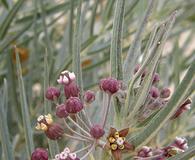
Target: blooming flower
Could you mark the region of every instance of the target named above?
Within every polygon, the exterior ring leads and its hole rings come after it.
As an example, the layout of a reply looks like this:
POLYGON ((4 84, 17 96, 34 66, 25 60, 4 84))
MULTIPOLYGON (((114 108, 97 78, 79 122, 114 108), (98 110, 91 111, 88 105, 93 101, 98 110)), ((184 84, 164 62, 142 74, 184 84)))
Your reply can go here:
POLYGON ((63 133, 64 133, 62 127, 58 124, 53 122, 52 116, 49 114, 47 115, 42 116, 44 115, 42 115, 37 118, 37 124, 35 128, 38 130, 40 130, 44 131, 47 137, 53 140, 56 140, 62 137, 63 133))
POLYGON ((90 134, 96 139, 98 139, 102 137, 105 133, 105 132, 101 126, 97 124, 93 125, 90 129, 90 134))
POLYGON ((33 152, 31 156, 31 160, 48 160, 48 151, 42 148, 36 148, 33 152))
POLYGON ((60 84, 68 84, 75 80, 75 74, 72 72, 70 72, 66 70, 64 71, 62 71, 58 80, 56 81, 60 84))
POLYGON ((138 152, 137 156, 140 157, 144 157, 142 158, 147 157, 153 156, 152 155, 152 148, 145 146, 143 146, 138 152))
POLYGON ((53 160, 79 160, 79 159, 76 154, 77 153, 71 153, 70 149, 67 147, 62 151, 62 152, 56 155, 55 154, 55 159, 53 160))
POLYGON ((114 128, 110 128, 110 132, 108 137, 107 138, 108 142, 106 146, 107 147, 111 150, 112 154, 115 159, 116 160, 121 160, 122 156, 121 153, 127 151, 135 149, 133 148, 135 147, 131 144, 129 144, 126 140, 125 142, 125 137, 126 137, 129 131, 129 128, 128 128, 118 131, 114 128))
POLYGON ((117 79, 113 78, 109 77, 111 78, 107 78, 100 80, 100 85, 99 83, 100 89, 101 89, 109 94, 111 94, 111 95, 117 92, 120 88, 120 83, 117 79))

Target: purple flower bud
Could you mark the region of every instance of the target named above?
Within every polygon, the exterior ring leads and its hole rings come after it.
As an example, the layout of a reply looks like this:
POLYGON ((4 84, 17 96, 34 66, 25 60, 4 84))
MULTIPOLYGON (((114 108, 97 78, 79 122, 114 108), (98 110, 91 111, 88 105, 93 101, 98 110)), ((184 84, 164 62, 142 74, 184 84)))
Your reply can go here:
POLYGON ((105 133, 105 132, 101 126, 97 124, 95 125, 93 125, 90 130, 90 134, 96 139, 98 139, 102 137, 105 133))
POLYGON ((78 97, 79 95, 80 90, 79 89, 76 83, 74 81, 66 85, 64 85, 64 93, 66 97, 67 98, 74 97, 78 97))
POLYGON ((163 98, 168 98, 170 96, 171 92, 169 88, 163 88, 160 93, 160 97, 163 98))
POLYGON ((70 97, 66 102, 66 109, 68 113, 75 113, 79 112, 83 109, 83 105, 81 101, 78 97, 70 97))
POLYGON ((45 95, 48 100, 52 100, 52 101, 59 97, 60 95, 60 90, 58 88, 54 87, 48 87, 46 93, 46 95, 45 95))
POLYGON ((63 135, 64 131, 62 127, 60 127, 62 126, 56 123, 52 123, 52 124, 48 126, 48 128, 45 132, 46 135, 49 139, 54 140, 60 139, 63 135))
POLYGON ((65 104, 60 104, 62 105, 58 105, 56 108, 56 115, 60 118, 65 118, 69 115, 66 109, 66 108, 65 104))
POLYGON ((138 152, 137 156, 140 157, 144 157, 142 158, 147 157, 153 156, 152 155, 152 148, 145 146, 143 146, 138 152))
POLYGON ((95 93, 92 91, 89 90, 85 92, 84 97, 85 102, 90 103, 92 103, 95 99, 95 93))
POLYGON ((178 117, 183 113, 190 109, 191 107, 190 108, 191 101, 192 100, 188 98, 177 110, 171 118, 172 119, 174 119, 178 117))
POLYGON ((42 148, 36 148, 33 152, 31 156, 31 160, 48 160, 48 154, 47 150, 46 150, 42 148))
POLYGON ((153 86, 152 86, 149 92, 149 93, 151 96, 151 97, 155 98, 159 97, 160 94, 158 88, 157 88, 153 86))
POLYGON ((160 81, 160 77, 158 73, 155 73, 153 77, 153 82, 152 83, 154 84, 160 81))
POLYGON ((120 88, 120 83, 117 79, 113 78, 106 78, 101 80, 100 81, 100 89, 101 89, 109 94, 113 94, 117 92, 120 88))
POLYGON ((187 140, 184 138, 180 137, 176 137, 174 141, 171 145, 176 147, 180 149, 185 151, 186 149, 187 151, 188 147, 187 140))

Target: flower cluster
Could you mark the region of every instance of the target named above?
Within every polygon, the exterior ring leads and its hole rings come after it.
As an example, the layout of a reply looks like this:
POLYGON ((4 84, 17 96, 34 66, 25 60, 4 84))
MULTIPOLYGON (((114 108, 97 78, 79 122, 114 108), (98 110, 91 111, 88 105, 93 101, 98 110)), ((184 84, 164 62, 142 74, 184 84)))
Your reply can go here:
POLYGON ((71 153, 70 149, 67 147, 59 154, 55 155, 55 159, 53 160, 80 160, 79 157, 78 159, 76 153, 71 153))
MULTIPOLYGON (((145 104, 142 106, 138 117, 139 117, 139 121, 142 121, 147 118, 151 115, 157 110, 162 108, 165 107, 169 100, 171 93, 170 89, 166 87, 162 88, 162 89, 159 87, 160 77, 158 73, 155 73, 153 76, 152 85, 149 91, 145 104)), ((181 104, 178 108, 178 109, 171 118, 172 119, 174 119, 180 116, 181 114, 190 109, 191 100, 190 99, 186 99, 183 104, 181 104)), ((148 70, 144 70, 141 76, 140 85, 142 85, 145 75, 146 77, 147 71, 148 70)), ((136 73, 139 71, 140 67, 140 65, 137 65, 134 70, 134 73, 136 73)))
POLYGON ((149 147, 145 146, 143 146, 139 151, 138 149, 137 156, 134 158, 137 160, 141 160, 145 158, 149 158, 155 160, 166 160, 166 159, 175 155, 183 152, 188 149, 188 146, 186 138, 176 137, 174 141, 169 145, 163 148, 155 148, 153 149, 149 147))

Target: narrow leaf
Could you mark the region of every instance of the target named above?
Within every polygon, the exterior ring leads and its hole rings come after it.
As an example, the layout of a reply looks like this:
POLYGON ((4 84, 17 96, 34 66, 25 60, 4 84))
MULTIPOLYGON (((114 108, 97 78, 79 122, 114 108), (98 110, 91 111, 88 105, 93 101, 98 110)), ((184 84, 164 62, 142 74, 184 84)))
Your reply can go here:
POLYGON ((122 49, 121 45, 122 37, 122 29, 123 25, 124 13, 125 0, 117 0, 116 3, 114 16, 113 29, 112 33, 111 48, 110 56, 111 72, 111 76, 116 78, 118 79, 122 79, 122 66, 121 62, 122 56, 122 49))
POLYGON ((34 149, 33 137, 31 124, 30 121, 30 117, 28 107, 26 94, 25 90, 24 85, 22 74, 22 71, 19 56, 17 52, 17 48, 15 48, 16 53, 16 64, 18 80, 20 94, 20 100, 22 111, 22 116, 24 128, 25 141, 26 141, 27 156, 30 157, 31 154, 34 149))
POLYGON ((8 30, 11 23, 15 17, 16 14, 22 5, 25 1, 26 0, 19 0, 12 8, 9 12, 8 14, 2 23, 1 22, 0 29, 0 39, 2 40, 6 34, 8 30))
POLYGON ((7 83, 6 80, 4 80, 4 84, 3 95, 1 95, 0 108, 0 118, 1 116, 0 125, 0 132, 1 142, 4 154, 4 156, 5 160, 14 160, 14 158, 13 149, 10 141, 10 137, 7 123, 7 114, 6 116, 7 112, 5 111, 5 107, 6 109, 8 104, 7 98, 8 100, 8 96, 7 91, 8 91, 7 87, 7 83))
POLYGON ((143 18, 140 22, 138 29, 136 33, 134 41, 133 41, 131 46, 130 46, 125 62, 124 60, 123 72, 124 80, 126 84, 129 80, 133 72, 133 69, 136 63, 136 59, 138 56, 137 54, 136 56, 137 50, 139 47, 139 45, 141 41, 140 41, 142 33, 143 33, 147 23, 148 17, 149 17, 152 10, 154 4, 154 0, 149 0, 148 5, 148 6, 145 13, 143 18))

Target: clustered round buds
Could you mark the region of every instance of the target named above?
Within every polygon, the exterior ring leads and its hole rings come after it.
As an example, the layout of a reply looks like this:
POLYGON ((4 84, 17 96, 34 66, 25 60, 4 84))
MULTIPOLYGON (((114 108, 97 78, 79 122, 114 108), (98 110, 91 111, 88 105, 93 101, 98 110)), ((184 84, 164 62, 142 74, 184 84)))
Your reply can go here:
POLYGON ((150 158, 151 156, 151 160, 154 156, 156 158, 153 160, 165 160, 170 157, 175 156, 177 154, 179 154, 183 152, 187 149, 188 149, 188 147, 187 140, 184 138, 176 137, 176 139, 169 145, 163 148, 157 148, 153 149, 149 147, 147 147, 145 146, 140 149, 137 154, 136 159, 141 160, 146 157, 150 158))
POLYGON ((42 148, 36 148, 33 152, 31 156, 31 160, 48 160, 48 151, 42 148))
POLYGON ((84 97, 84 101, 87 103, 92 103, 95 99, 95 93, 92 91, 89 90, 85 92, 84 97))
POLYGON ((79 157, 78 159, 76 153, 71 153, 70 149, 66 147, 62 152, 56 155, 55 154, 55 159, 53 160, 80 160, 79 157))
POLYGON ((48 87, 46 93, 46 95, 45 95, 47 99, 52 101, 56 99, 60 96, 60 90, 58 88, 54 87, 48 87))
POLYGON ((70 113, 74 114, 80 112, 83 108, 83 104, 79 98, 77 97, 71 97, 67 100, 65 106, 66 104, 66 109, 68 113, 70 113))
POLYGON ((37 130, 41 130, 45 132, 46 136, 52 140, 56 140, 62 137, 62 136, 64 132, 62 128, 59 124, 53 122, 52 116, 49 114, 47 115, 42 115, 37 118, 37 123, 36 128, 37 130))
POLYGON ((60 118, 65 118, 69 115, 66 109, 66 108, 65 104, 60 104, 62 105, 58 105, 56 108, 56 115, 60 118))
POLYGON ((93 125, 90 129, 90 133, 93 138, 98 139, 102 137, 105 133, 105 132, 101 126, 98 124, 93 125))
POLYGON ((145 146, 144 146, 138 151, 137 156, 140 157, 144 158, 145 157, 149 157, 153 155, 152 152, 152 148, 145 146))
POLYGON ((112 95, 113 94, 117 92, 120 88, 120 83, 117 79, 109 77, 110 78, 107 78, 100 80, 100 89, 106 92, 107 93, 112 95))
POLYGON ((174 119, 178 117, 182 114, 188 110, 190 110, 191 107, 190 106, 191 102, 192 103, 191 99, 187 98, 189 99, 185 100, 185 102, 179 107, 175 113, 171 118, 172 119, 174 119))

